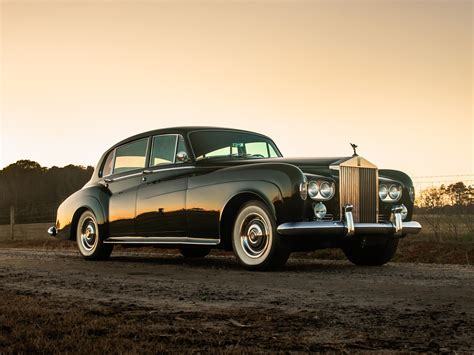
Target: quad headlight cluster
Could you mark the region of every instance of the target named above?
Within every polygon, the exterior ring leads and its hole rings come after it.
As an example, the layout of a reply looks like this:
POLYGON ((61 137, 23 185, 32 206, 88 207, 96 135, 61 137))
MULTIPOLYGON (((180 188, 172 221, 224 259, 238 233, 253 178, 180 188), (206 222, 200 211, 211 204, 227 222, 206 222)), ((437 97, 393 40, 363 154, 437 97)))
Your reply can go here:
POLYGON ((335 191, 335 185, 333 182, 322 180, 310 180, 308 183, 308 196, 312 199, 318 201, 325 201, 329 200, 334 197, 335 191))
POLYGON ((399 201, 402 196, 402 186, 399 184, 391 184, 389 185, 385 184, 381 184, 379 187, 379 196, 382 201, 387 202, 395 202, 399 201))
POLYGON ((300 195, 303 200, 306 200, 308 196, 313 200, 318 201, 325 201, 329 200, 333 198, 335 194, 335 186, 334 182, 323 180, 311 180, 308 182, 306 176, 304 181, 299 185, 300 195))

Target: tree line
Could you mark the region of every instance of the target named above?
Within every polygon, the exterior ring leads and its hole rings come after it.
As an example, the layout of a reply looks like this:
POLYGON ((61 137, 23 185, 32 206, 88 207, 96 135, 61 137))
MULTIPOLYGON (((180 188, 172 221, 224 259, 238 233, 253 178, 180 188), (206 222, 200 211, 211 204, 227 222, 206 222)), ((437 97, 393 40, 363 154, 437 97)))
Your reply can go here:
POLYGON ((456 212, 460 210, 470 209, 474 208, 474 185, 465 185, 462 181, 447 185, 442 185, 438 187, 433 187, 425 189, 421 192, 416 201, 416 207, 426 210, 443 210, 446 212, 456 212))
POLYGON ((415 212, 421 217, 421 221, 426 228, 432 232, 436 239, 440 241, 454 238, 472 240, 474 233, 474 185, 465 185, 462 181, 457 183, 428 188, 422 191, 416 200, 416 207, 415 212))
POLYGON ((10 206, 14 206, 16 210, 16 222, 21 223, 44 222, 54 221, 56 209, 63 200, 86 184, 91 178, 94 168, 90 166, 84 167, 85 166, 68 165, 64 167, 58 167, 54 166, 50 168, 42 167, 39 163, 28 160, 20 160, 0 170, 0 224, 4 224, 9 223, 10 206))

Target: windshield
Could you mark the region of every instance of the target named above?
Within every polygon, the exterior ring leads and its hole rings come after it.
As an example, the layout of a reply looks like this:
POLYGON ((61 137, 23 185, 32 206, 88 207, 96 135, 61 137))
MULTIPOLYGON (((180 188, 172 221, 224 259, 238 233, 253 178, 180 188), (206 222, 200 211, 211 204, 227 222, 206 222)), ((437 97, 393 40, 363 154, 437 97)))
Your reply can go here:
POLYGON ((273 142, 269 139, 259 135, 250 133, 235 131, 214 130, 212 131, 199 131, 191 132, 189 136, 197 160, 213 158, 231 157, 234 158, 273 158, 282 156, 273 142))

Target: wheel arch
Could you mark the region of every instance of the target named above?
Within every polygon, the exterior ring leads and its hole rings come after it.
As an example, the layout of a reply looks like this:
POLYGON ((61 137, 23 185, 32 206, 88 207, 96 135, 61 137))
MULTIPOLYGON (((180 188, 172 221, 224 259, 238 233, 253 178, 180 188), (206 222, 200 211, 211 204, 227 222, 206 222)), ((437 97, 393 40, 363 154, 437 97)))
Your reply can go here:
POLYGON ((233 222, 240 208, 246 203, 253 200, 259 201, 265 204, 270 211, 273 217, 276 221, 276 210, 274 205, 260 193, 253 191, 242 191, 232 196, 225 204, 220 214, 219 227, 219 233, 221 242, 225 250, 232 250, 232 239, 231 241, 233 222))
POLYGON ((87 201, 77 208, 74 213, 71 221, 69 237, 70 240, 76 240, 76 234, 77 226, 80 216, 86 211, 90 211, 95 215, 99 229, 99 234, 102 238, 106 233, 106 220, 104 212, 102 206, 98 200, 94 197, 88 195, 87 201))

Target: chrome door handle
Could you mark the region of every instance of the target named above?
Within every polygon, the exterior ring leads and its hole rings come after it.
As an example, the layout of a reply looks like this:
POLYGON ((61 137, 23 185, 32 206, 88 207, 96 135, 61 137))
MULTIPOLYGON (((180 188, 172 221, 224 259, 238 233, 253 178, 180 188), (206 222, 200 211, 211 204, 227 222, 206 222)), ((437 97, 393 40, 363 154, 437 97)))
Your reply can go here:
POLYGON ((145 169, 147 170, 143 170, 143 174, 150 174, 154 172, 151 170, 145 169))

